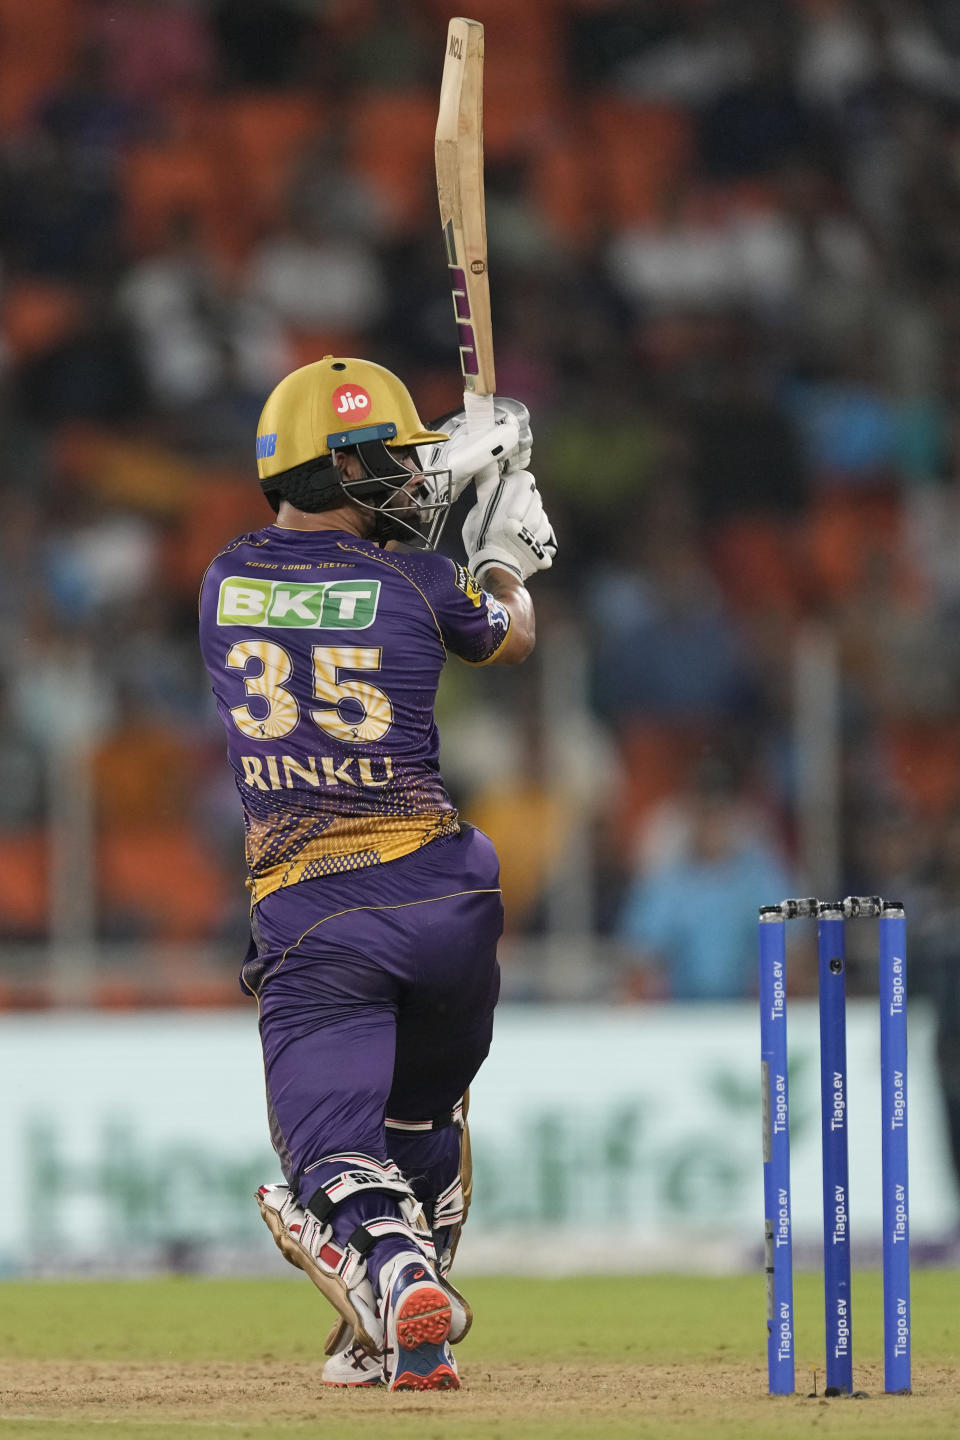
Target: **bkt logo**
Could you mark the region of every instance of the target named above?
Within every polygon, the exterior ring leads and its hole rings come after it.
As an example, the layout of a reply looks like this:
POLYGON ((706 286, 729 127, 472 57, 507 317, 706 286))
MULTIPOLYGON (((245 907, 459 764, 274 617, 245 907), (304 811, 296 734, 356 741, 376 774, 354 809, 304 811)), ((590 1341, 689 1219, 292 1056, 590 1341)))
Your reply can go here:
POLYGON ((275 432, 258 436, 256 442, 256 457, 258 460, 272 457, 276 450, 277 434, 275 432))
POLYGON ((369 413, 372 403, 370 397, 364 389, 357 385, 342 385, 333 392, 332 403, 334 411, 339 417, 352 412, 364 415, 369 413))
POLYGON ((317 629, 366 629, 373 623, 376 614, 380 589, 380 581, 334 581, 309 583, 266 580, 248 576, 231 576, 223 579, 220 586, 217 624, 223 626, 312 628, 317 629))

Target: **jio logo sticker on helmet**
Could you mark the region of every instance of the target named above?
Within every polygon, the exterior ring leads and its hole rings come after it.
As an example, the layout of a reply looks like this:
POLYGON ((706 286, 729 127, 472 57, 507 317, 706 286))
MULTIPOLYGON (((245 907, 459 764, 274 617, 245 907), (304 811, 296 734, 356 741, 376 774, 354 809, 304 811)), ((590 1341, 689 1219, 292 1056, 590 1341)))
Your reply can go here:
POLYGON ((331 400, 334 413, 339 417, 355 416, 361 419, 365 419, 371 414, 372 402, 369 395, 363 387, 354 383, 341 385, 334 390, 331 400))

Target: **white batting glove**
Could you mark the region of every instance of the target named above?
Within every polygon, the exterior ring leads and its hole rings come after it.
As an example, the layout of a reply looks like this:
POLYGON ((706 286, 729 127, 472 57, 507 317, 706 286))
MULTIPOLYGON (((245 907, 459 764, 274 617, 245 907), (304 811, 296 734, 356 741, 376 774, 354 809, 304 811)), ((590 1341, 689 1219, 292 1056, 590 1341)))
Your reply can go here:
POLYGON ((470 570, 480 579, 480 572, 485 566, 496 565, 511 571, 524 581, 535 572, 550 568, 557 551, 556 540, 533 476, 529 471, 522 470, 501 476, 496 488, 486 502, 478 502, 468 513, 462 532, 470 570))
MULTIPOLYGON (((503 474, 525 469, 530 460, 532 443, 529 412, 521 402, 507 398, 494 400, 494 426, 478 433, 468 431, 465 411, 459 411, 439 426, 450 436, 446 441, 418 447, 417 452, 423 471, 451 471, 451 499, 455 500, 474 477, 495 464, 503 474)), ((427 473, 426 484, 431 488, 431 477, 427 473)))
POLYGON ((518 437, 516 445, 505 452, 499 459, 499 467, 502 473, 513 473, 528 469, 531 457, 533 441, 529 410, 522 402, 506 397, 495 398, 494 409, 496 427, 505 429, 511 417, 516 422, 518 437))

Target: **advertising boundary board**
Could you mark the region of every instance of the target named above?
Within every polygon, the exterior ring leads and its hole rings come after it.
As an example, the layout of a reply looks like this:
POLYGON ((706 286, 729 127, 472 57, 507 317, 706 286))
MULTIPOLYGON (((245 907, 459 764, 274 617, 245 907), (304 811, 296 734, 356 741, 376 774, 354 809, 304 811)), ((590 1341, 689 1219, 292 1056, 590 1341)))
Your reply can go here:
MULTIPOLYGON (((459 1265, 478 1270, 736 1269, 756 1265, 763 1234, 758 1024, 754 1004, 718 1006, 641 1006, 624 1009, 502 1007, 490 1057, 473 1089, 471 1111, 477 1187, 459 1265)), ((141 1012, 126 1016, 58 1012, 0 1017, 0 1167, 10 1180, 0 1207, 0 1269, 8 1274, 199 1269, 273 1273, 283 1269, 251 1198, 257 1183, 280 1177, 268 1140, 258 1039, 252 1012, 141 1012)), ((910 1018, 910 1148, 913 1234, 918 1256, 944 1242, 960 1221, 933 1054, 933 1019, 928 1007, 916 1002, 910 1018)), ((851 1226, 855 1257, 874 1263, 879 1242, 881 1208, 877 1014, 875 1001, 854 1001, 849 1008, 851 1226)), ((820 1232, 819 1108, 816 1005, 791 1001, 791 1081, 795 1232, 800 1263, 815 1262, 820 1232)))

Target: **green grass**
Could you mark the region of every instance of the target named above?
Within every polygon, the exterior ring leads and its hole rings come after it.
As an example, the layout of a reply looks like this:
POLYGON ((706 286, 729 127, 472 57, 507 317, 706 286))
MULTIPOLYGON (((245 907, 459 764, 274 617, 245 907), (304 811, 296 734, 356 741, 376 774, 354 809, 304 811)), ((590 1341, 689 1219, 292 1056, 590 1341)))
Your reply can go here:
MULTIPOLYGON (((24 1403, 8 1391, 0 1405, 0 1440, 101 1440, 110 1435, 148 1440, 216 1440, 247 1435, 257 1440, 304 1435, 433 1439, 455 1434, 456 1439, 590 1440, 594 1437, 667 1437, 671 1440, 775 1440, 842 1434, 845 1440, 934 1439, 960 1434, 960 1275, 929 1271, 914 1275, 913 1350, 919 1391, 912 1398, 848 1401, 771 1400, 765 1393, 765 1334, 762 1283, 757 1276, 538 1280, 476 1279, 465 1285, 478 1317, 472 1334, 458 1351, 467 1386, 459 1395, 423 1396, 322 1392, 295 1375, 274 1411, 252 1380, 246 1409, 242 1366, 257 1365, 256 1375, 284 1376, 286 1366, 316 1365, 330 1310, 306 1282, 164 1279, 146 1282, 0 1283, 0 1352, 8 1385, 18 1376, 12 1361, 74 1361, 154 1367, 158 1373, 206 1365, 228 1385, 226 1411, 167 1412, 143 1379, 131 1380, 131 1403, 78 1401, 24 1403), (682 1402, 666 1407, 656 1387, 681 1385, 682 1402), (568 1366, 581 1392, 571 1394, 560 1382, 568 1366), (685 1375, 692 1379, 688 1405, 682 1388, 685 1375)), ((798 1389, 808 1392, 814 1363, 823 1386, 822 1286, 814 1276, 797 1276, 798 1389)), ((856 1276, 853 1301, 854 1363, 862 1369, 881 1358, 881 1313, 879 1276, 856 1276)))
MULTIPOLYGON (((241 1362, 282 1355, 299 1362, 313 1361, 333 1314, 307 1282, 181 1279, 127 1282, 8 1282, 0 1285, 0 1355, 38 1358, 241 1362)), ((642 1360, 665 1363, 715 1360, 760 1361, 765 1355, 762 1284, 755 1276, 703 1277, 686 1275, 551 1280, 476 1278, 464 1283, 478 1319, 460 1354, 486 1366, 517 1360, 642 1360)), ((960 1275, 951 1271, 924 1271, 913 1276, 914 1355, 927 1361, 956 1361, 960 1355, 960 1275)), ((855 1277, 853 1316, 856 1358, 879 1358, 881 1343, 880 1277, 872 1273, 855 1277)), ((796 1296, 798 1364, 823 1354, 822 1287, 816 1276, 798 1275, 796 1296)))

